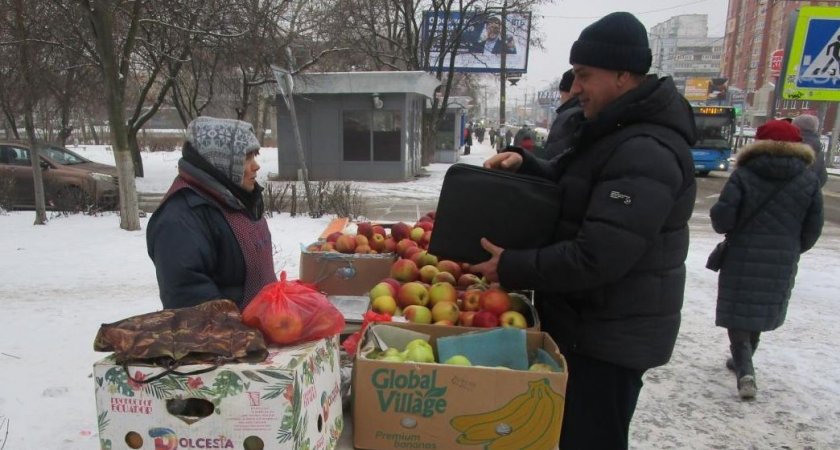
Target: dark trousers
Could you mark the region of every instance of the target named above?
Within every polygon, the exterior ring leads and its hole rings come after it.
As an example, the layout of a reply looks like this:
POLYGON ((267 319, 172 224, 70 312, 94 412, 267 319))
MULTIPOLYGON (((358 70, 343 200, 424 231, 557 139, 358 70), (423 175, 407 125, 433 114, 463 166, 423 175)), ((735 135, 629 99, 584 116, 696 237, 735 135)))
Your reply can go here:
POLYGON ((642 377, 645 371, 626 368, 577 354, 569 353, 566 357, 568 365, 569 377, 567 387, 565 409, 560 441, 560 450, 616 450, 628 448, 629 427, 643 382, 642 377))

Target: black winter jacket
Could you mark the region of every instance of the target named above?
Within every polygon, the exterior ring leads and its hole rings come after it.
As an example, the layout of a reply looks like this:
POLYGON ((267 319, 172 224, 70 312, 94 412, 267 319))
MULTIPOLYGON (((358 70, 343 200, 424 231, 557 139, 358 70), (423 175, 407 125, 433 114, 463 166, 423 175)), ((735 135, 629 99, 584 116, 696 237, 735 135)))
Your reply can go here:
POLYGON ((815 158, 813 163, 809 167, 817 176, 821 187, 824 186, 827 181, 827 170, 825 164, 824 155, 819 135, 815 132, 806 130, 800 130, 803 143, 804 143, 811 147, 815 154, 815 158))
POLYGON ((545 159, 550 159, 564 152, 571 144, 574 132, 582 110, 578 99, 575 96, 556 109, 556 116, 551 126, 542 151, 537 156, 545 159))
POLYGON ((566 350, 629 368, 645 369, 664 364, 670 359, 678 332, 685 280, 685 260, 688 249, 688 222, 694 206, 696 188, 689 145, 694 142, 696 132, 690 106, 676 90, 671 79, 648 76, 644 83, 608 105, 594 121, 580 121, 572 150, 551 161, 544 161, 525 154, 520 171, 554 179, 562 188, 563 203, 556 243, 544 248, 525 250, 504 250, 497 270, 502 285, 509 288, 534 288, 537 292, 537 308, 544 328, 566 350))
POLYGON ((764 201, 779 183, 790 182, 769 201, 755 217, 729 239, 729 246, 719 274, 716 325, 731 329, 751 331, 769 331, 783 325, 800 255, 812 247, 820 236, 823 224, 822 196, 817 176, 807 167, 813 162, 814 154, 808 145, 764 140, 755 142, 738 153, 737 167, 725 185, 719 198, 711 210, 712 225, 717 233, 727 233, 764 201))

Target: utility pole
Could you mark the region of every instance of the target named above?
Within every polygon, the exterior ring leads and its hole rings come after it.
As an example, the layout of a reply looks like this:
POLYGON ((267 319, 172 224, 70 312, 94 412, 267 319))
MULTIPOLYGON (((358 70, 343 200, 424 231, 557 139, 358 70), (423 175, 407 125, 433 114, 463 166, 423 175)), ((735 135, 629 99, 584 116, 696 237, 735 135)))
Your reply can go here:
MULTIPOLYGON (((500 98, 499 121, 499 130, 501 131, 503 126, 506 132, 506 114, 505 110, 506 106, 506 67, 507 43, 506 24, 507 0, 505 0, 502 7, 501 18, 501 38, 502 48, 500 62, 500 98)), ((502 139, 497 139, 497 151, 504 148, 504 137, 501 135, 502 139)))

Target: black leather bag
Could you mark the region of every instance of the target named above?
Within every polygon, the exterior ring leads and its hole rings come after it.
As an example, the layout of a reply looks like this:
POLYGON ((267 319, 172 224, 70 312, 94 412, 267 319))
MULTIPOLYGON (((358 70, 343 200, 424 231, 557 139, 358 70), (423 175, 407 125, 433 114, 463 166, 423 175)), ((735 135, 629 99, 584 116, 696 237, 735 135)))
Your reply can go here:
POLYGON ((715 272, 719 271, 722 266, 729 244, 728 240, 724 239, 722 242, 718 243, 709 256, 706 263, 706 268, 715 272))
POLYGON ((447 259, 474 264, 487 260, 491 256, 479 245, 482 237, 505 249, 539 248, 550 244, 554 239, 561 210, 561 187, 546 179, 460 163, 451 165, 445 175, 437 207, 434 227, 428 251, 442 259, 447 259))

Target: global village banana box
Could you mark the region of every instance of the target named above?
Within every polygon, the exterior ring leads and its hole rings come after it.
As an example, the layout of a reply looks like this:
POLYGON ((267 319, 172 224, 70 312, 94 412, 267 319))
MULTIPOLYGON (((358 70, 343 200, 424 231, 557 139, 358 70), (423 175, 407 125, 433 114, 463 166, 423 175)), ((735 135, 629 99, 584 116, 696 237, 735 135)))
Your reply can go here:
POLYGON ((187 449, 334 449, 344 426, 340 390, 338 338, 332 337, 292 346, 269 348, 269 357, 261 363, 224 364, 220 366, 190 365, 179 367, 176 372, 184 374, 210 368, 207 372, 184 375, 170 373, 154 380, 155 375, 165 371, 161 367, 142 365, 119 366, 110 355, 94 364, 94 372, 100 448, 104 450, 137 449, 162 450, 187 449))
MULTIPOLYGON (((438 343, 464 333, 476 333, 476 329, 400 323, 378 323, 368 327, 358 349, 352 378, 354 447, 362 449, 553 449, 558 446, 568 377, 565 359, 550 336, 544 332, 520 330, 527 349, 526 361, 533 361, 535 353, 550 359, 551 365, 560 369, 553 372, 514 370, 504 367, 459 366, 433 363, 395 362, 364 358, 364 353, 379 336, 396 333, 383 333, 383 327, 394 327, 409 334, 391 341, 393 347, 398 348, 416 336, 427 336, 438 358, 438 343)), ((513 333, 511 329, 497 329, 489 333, 513 333)))

